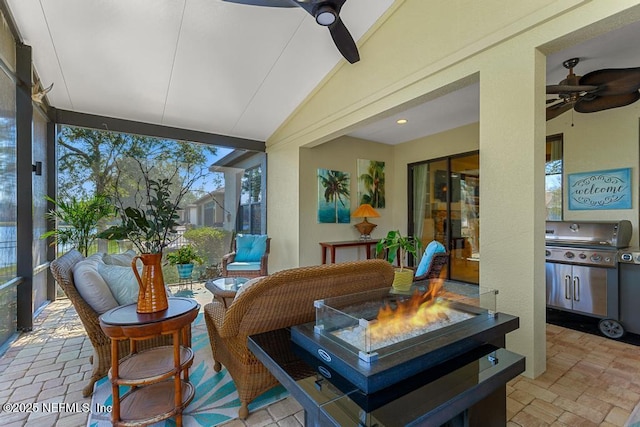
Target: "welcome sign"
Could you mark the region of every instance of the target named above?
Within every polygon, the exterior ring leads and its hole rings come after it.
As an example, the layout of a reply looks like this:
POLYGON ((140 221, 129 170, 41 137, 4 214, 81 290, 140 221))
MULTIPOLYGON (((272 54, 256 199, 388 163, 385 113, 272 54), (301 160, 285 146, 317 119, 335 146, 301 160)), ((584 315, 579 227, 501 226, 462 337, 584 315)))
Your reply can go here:
POLYGON ((568 175, 569 193, 569 210, 577 210, 616 209, 632 209, 631 190, 631 168, 619 169, 570 174, 568 175))

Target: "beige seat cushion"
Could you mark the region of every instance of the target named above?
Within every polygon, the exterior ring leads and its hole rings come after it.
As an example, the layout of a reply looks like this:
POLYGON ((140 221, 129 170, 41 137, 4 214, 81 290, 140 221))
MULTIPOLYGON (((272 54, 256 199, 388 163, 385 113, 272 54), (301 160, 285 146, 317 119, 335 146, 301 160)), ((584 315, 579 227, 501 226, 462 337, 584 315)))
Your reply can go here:
POLYGON ((98 269, 100 265, 104 265, 102 253, 92 255, 76 264, 72 267, 74 283, 78 292, 87 303, 99 314, 101 314, 119 305, 107 284, 99 273, 98 269))
MULTIPOLYGON (((125 305, 137 302, 139 290, 139 286, 130 263, 128 266, 114 265, 108 265, 103 263, 98 266, 98 272, 109 288, 112 294, 119 305, 125 305)), ((142 269, 139 266, 139 275, 142 269)))
POLYGON ((116 265, 120 266, 131 267, 131 263, 136 253, 133 249, 120 254, 103 254, 103 262, 108 265, 116 265))

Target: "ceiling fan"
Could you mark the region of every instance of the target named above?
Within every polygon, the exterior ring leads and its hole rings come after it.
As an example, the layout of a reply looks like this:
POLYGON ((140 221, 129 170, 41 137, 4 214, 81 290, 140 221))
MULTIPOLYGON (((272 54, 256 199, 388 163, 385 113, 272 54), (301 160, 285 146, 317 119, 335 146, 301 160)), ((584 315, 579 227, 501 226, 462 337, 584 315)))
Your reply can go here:
POLYGON ((559 98, 547 100, 547 104, 551 104, 546 108, 546 119, 550 120, 573 108, 577 112, 588 113, 625 106, 640 100, 640 67, 617 69, 604 69, 593 71, 582 76, 574 74, 573 69, 579 62, 580 58, 572 58, 563 62, 563 66, 570 71, 567 77, 557 85, 547 85, 546 94, 557 94, 559 98))
POLYGON ((340 11, 346 0, 222 0, 227 2, 258 6, 281 7, 301 7, 314 17, 316 21, 319 25, 328 27, 335 44, 342 55, 352 64, 359 61, 360 58, 357 47, 352 37, 339 15, 340 11))

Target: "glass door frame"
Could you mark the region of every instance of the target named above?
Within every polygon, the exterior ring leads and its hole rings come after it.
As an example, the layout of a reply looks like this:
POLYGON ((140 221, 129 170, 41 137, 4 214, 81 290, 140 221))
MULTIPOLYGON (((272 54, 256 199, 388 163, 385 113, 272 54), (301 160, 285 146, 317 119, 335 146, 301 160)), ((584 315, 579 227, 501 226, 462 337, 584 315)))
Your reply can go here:
MULTIPOLYGON (((408 208, 407 213, 408 235, 415 235, 415 224, 413 219, 414 205, 414 168, 429 163, 446 162, 447 168, 447 181, 446 185, 449 189, 453 188, 451 176, 452 170, 452 160, 468 156, 479 155, 479 150, 472 151, 415 162, 407 164, 407 192, 408 208)), ((447 207, 446 218, 447 225, 452 223, 451 206, 452 191, 446 191, 446 203, 447 207)), ((452 232, 451 227, 446 227, 444 235, 445 240, 444 245, 451 254, 453 248, 451 247, 452 239, 452 232)), ((450 279, 451 275, 452 262, 448 262, 446 268, 446 277, 450 279)), ((415 265, 419 259, 415 260, 410 256, 409 261, 409 265, 415 265)), ((428 191, 432 191, 431 187, 428 191)), ((476 282, 469 282, 476 284, 476 282)))

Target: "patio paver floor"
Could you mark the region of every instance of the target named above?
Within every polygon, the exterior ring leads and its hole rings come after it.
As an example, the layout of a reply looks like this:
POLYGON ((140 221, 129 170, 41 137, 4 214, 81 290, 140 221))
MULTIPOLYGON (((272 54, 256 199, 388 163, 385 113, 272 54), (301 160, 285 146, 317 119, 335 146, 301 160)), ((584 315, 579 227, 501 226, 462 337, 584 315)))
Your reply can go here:
MULTIPOLYGON (((507 413, 509 427, 528 426, 623 426, 632 411, 640 401, 640 347, 547 324, 547 372, 534 380, 519 375, 507 385, 507 413)), ((89 357, 92 353, 91 345, 69 300, 62 298, 51 303, 43 309, 34 322, 33 331, 21 334, 0 358, 0 402, 7 402, 20 409, 35 403, 51 405, 49 412, 0 411, 1 427, 34 426, 42 427, 53 426, 86 426, 91 398, 82 398, 82 390, 91 375, 89 357)), ((300 405, 291 397, 252 413, 246 421, 234 420, 226 423, 225 427, 260 426, 296 427, 304 425, 304 416, 300 405)), ((211 296, 201 283, 193 283, 194 297, 203 305, 211 300, 211 296)))

